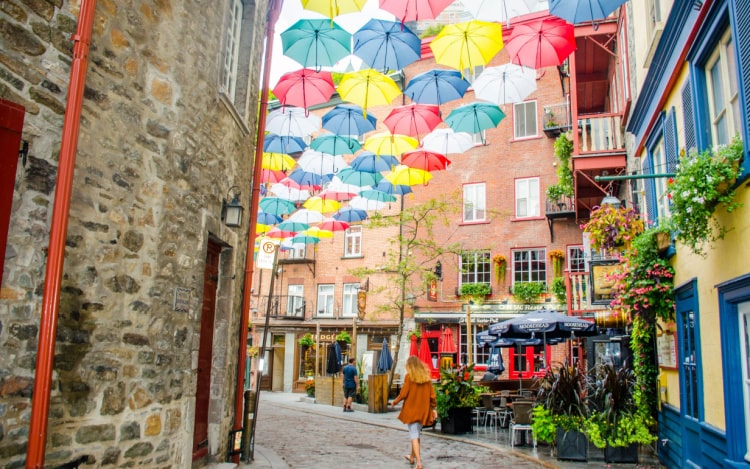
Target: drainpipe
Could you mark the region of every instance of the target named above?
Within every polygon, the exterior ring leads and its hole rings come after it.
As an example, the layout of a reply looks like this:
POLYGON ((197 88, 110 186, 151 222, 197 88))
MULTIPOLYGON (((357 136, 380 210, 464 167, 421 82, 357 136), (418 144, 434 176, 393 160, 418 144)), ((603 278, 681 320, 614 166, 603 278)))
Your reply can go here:
POLYGON ((270 0, 268 8, 268 19, 266 31, 265 52, 259 114, 257 122, 257 134, 253 174, 251 182, 250 223, 247 245, 246 261, 241 314, 238 356, 238 369, 235 396, 234 430, 242 430, 243 420, 244 385, 247 354, 247 338, 250 310, 250 303, 253 281, 254 259, 254 249, 257 227, 257 218, 260 193, 260 183, 262 172, 262 158, 267 111, 275 24, 279 18, 283 0, 270 0))
POLYGON ((81 0, 77 29, 72 38, 74 45, 69 87, 62 131, 61 147, 49 240, 48 255, 45 277, 39 335, 26 462, 26 468, 42 468, 44 464, 52 374, 65 247, 73 179, 80 124, 80 119, 96 0, 81 0))

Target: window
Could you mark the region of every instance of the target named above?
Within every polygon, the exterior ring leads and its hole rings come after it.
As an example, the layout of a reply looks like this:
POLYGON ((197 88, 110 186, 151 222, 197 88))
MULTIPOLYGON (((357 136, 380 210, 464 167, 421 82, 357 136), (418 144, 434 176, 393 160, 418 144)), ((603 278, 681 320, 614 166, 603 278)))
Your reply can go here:
POLYGON ((461 254, 459 261, 460 281, 459 287, 465 283, 483 283, 490 284, 491 278, 491 260, 489 251, 475 251, 461 254))
POLYGON ((362 225, 352 225, 345 231, 344 250, 344 257, 358 257, 362 256, 362 225))
POLYGON ((304 259, 306 250, 305 249, 305 244, 298 244, 296 243, 291 245, 291 250, 289 251, 288 258, 291 259, 304 259))
POLYGON ((334 312, 334 285, 327 284, 325 285, 318 285, 317 312, 317 316, 323 316, 332 317, 334 312))
POLYGON ((479 76, 484 70, 484 65, 479 65, 472 68, 474 69, 466 68, 463 71, 464 77, 468 82, 472 84, 479 76))
POLYGON ((220 90, 225 100, 232 108, 237 117, 241 120, 247 121, 251 112, 255 113, 255 109, 250 109, 247 105, 250 100, 248 92, 252 87, 250 82, 251 76, 250 69, 259 66, 259 52, 253 48, 256 46, 254 26, 256 11, 254 0, 230 0, 226 21, 226 32, 224 38, 224 43, 221 74, 220 79, 220 90), (250 63, 254 61, 258 63, 250 63))
POLYGON ((526 179, 517 179, 515 185, 515 192, 516 218, 538 217, 540 214, 540 207, 539 178, 528 178, 526 179))
POLYGON ((699 418, 699 400, 698 377, 698 360, 696 348, 696 316, 694 311, 689 310, 681 312, 682 323, 680 334, 681 356, 681 366, 684 378, 685 389, 681 390, 684 404, 684 411, 685 415, 697 419, 699 418))
POLYGON ((482 145, 486 144, 486 131, 484 130, 479 131, 481 132, 473 133, 471 134, 473 141, 474 145, 482 145))
POLYGON ((740 327, 739 333, 741 358, 742 380, 742 385, 744 404, 744 416, 746 433, 746 444, 747 452, 744 457, 746 461, 750 461, 750 302, 746 301, 738 304, 739 321, 740 327))
POLYGON ((537 122, 536 101, 529 101, 526 102, 514 104, 514 138, 518 139, 537 136, 537 122))
MULTIPOLYGON (((656 211, 657 220, 665 220, 669 215, 669 201, 667 197, 667 178, 662 177, 660 178, 653 178, 654 192, 656 211)), ((650 150, 652 162, 652 171, 655 173, 663 173, 668 171, 667 164, 666 155, 663 138, 659 138, 656 144, 650 150)))
POLYGON ((476 184, 465 184, 463 187, 463 222, 469 222, 484 221, 486 217, 485 184, 483 183, 478 183, 476 184))
POLYGON ((233 102, 235 93, 237 82, 237 71, 239 59, 241 38, 240 37, 243 9, 242 0, 231 0, 230 5, 229 18, 225 41, 226 40, 223 69, 223 90, 233 102))
POLYGON ((343 307, 342 316, 348 317, 352 317, 356 316, 358 312, 357 299, 358 290, 360 285, 357 283, 347 283, 343 285, 343 296, 342 301, 343 307))
MULTIPOLYGON (((475 339, 472 342, 472 363, 479 365, 486 365, 488 361, 491 347, 487 346, 479 345, 475 339)), ((459 341, 460 345, 459 356, 460 363, 466 363, 467 357, 467 345, 468 345, 466 333, 467 329, 465 324, 460 324, 460 337, 459 341)), ((473 333, 472 338, 475 338, 477 333, 484 331, 486 331, 487 324, 472 324, 473 333)))
POLYGON ((304 285, 288 285, 287 290, 288 299, 287 302, 287 315, 291 316, 304 318, 305 311, 304 290, 304 285))
POLYGON ((714 144, 728 144, 736 134, 741 132, 741 120, 735 52, 730 30, 727 30, 716 49, 710 57, 705 67, 706 81, 712 140, 714 144))
POLYGON ((545 249, 527 249, 523 250, 513 250, 513 278, 514 282, 544 282, 546 285, 546 254, 545 249))
POLYGON ((586 272, 587 270, 585 260, 585 253, 584 248, 581 244, 577 246, 567 246, 567 267, 569 272, 586 272))

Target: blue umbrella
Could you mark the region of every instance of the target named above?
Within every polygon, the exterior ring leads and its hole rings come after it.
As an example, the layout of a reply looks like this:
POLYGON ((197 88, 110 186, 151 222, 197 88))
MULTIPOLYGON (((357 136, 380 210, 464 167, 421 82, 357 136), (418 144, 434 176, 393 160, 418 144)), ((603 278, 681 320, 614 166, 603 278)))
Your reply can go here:
POLYGON ((380 356, 378 361, 377 368, 378 373, 384 373, 388 372, 391 368, 393 364, 393 360, 389 348, 387 339, 383 338, 382 347, 380 356))
POLYGON ((287 177, 298 184, 299 184, 300 188, 309 189, 320 189, 324 182, 324 180, 322 176, 318 174, 300 169, 298 168, 291 172, 287 177))
POLYGON ((276 214, 259 211, 257 215, 257 223, 262 224, 269 225, 273 225, 281 222, 282 218, 276 214))
POLYGON ((461 72, 454 70, 434 69, 412 77, 403 93, 412 99, 412 101, 422 104, 435 104, 439 105, 450 101, 462 98, 469 87, 470 83, 462 77, 461 72))
POLYGON ((300 152, 306 148, 306 144, 302 138, 293 136, 283 136, 275 134, 266 134, 264 138, 264 152, 290 154, 300 152))
POLYGON ((373 186, 373 189, 392 195, 404 195, 413 192, 410 186, 404 185, 394 185, 389 181, 385 179, 379 181, 377 185, 373 186))
POLYGON ((376 155, 375 153, 368 151, 363 151, 355 157, 350 164, 351 168, 357 171, 371 172, 372 173, 386 171, 390 171, 399 164, 398 159, 390 155, 376 155))
POLYGON ((596 22, 605 18, 623 4, 627 0, 549 0, 549 10, 551 14, 574 24, 589 22, 596 22))
POLYGON ((363 210, 355 209, 349 207, 345 207, 340 209, 333 214, 333 218, 340 221, 344 221, 350 223, 362 221, 367 218, 367 212, 363 210))
POLYGON ((376 122, 376 118, 371 115, 365 116, 364 111, 360 106, 352 104, 339 104, 322 116, 322 122, 323 128, 337 135, 350 136, 357 136, 375 130, 376 122))
POLYGON ((332 155, 346 155, 353 154, 361 149, 361 144, 354 138, 333 134, 323 134, 312 140, 310 146, 313 150, 332 155))
POLYGON ((283 54, 293 59, 306 67, 313 67, 317 69, 323 66, 332 66, 340 60, 350 54, 350 47, 351 35, 337 24, 327 19, 302 19, 280 34, 282 44, 283 54))
POLYGON ((419 59, 421 52, 421 39, 401 23, 377 19, 372 19, 353 34, 353 54, 360 58, 372 68, 386 73, 391 70, 400 70, 419 59))
POLYGON ((343 168, 336 176, 344 183, 362 187, 365 186, 372 186, 378 183, 384 177, 378 172, 374 172, 358 171, 351 168, 343 168))

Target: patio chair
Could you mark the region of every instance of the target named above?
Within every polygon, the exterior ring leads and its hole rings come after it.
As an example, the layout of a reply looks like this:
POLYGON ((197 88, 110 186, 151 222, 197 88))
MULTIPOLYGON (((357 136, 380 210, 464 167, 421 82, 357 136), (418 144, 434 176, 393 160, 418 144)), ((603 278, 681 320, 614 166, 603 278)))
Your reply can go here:
POLYGON ((501 396, 499 406, 494 409, 498 414, 498 418, 501 428, 507 428, 512 417, 513 413, 509 406, 507 404, 507 398, 501 396))
POLYGON ((499 414, 493 403, 493 395, 489 394, 482 394, 481 397, 482 403, 485 410, 484 414, 483 425, 486 431, 489 424, 493 430, 493 431, 497 431, 497 426, 499 414))
POLYGON ((536 449, 536 440, 533 434, 531 425, 532 421, 532 402, 528 401, 513 401, 513 418, 510 423, 509 429, 510 435, 510 441, 511 447, 515 446, 516 438, 516 434, 519 430, 530 434, 533 439, 533 445, 536 449))

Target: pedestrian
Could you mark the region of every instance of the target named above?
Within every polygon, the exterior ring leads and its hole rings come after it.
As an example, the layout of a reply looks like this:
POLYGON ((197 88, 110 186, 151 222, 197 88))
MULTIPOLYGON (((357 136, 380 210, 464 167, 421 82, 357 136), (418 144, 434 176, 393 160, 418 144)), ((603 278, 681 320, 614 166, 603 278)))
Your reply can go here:
POLYGON ((360 387, 357 368, 355 364, 355 358, 348 358, 348 364, 342 369, 343 379, 344 405, 344 412, 354 412, 351 406, 353 399, 358 392, 360 387))
POLYGON ((436 401, 436 394, 432 383, 430 371, 424 363, 416 356, 410 356, 405 363, 406 373, 400 394, 390 403, 392 408, 403 399, 404 403, 398 417, 402 422, 408 425, 409 435, 411 442, 411 454, 403 457, 418 469, 422 469, 422 463, 420 449, 420 436, 423 426, 432 426, 437 418, 436 401))

